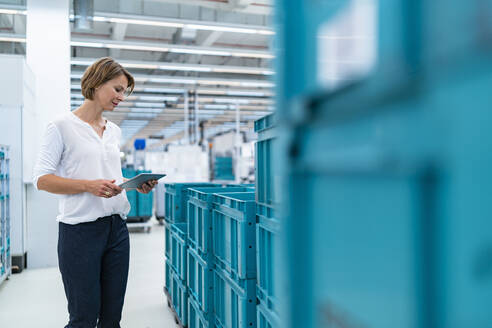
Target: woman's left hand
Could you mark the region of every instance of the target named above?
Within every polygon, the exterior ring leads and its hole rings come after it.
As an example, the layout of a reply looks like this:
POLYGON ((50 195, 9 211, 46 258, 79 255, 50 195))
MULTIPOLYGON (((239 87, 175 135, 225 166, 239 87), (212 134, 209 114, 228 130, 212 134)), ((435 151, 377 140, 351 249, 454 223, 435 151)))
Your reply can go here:
POLYGON ((141 188, 137 188, 137 191, 141 193, 147 194, 152 191, 152 190, 158 182, 156 181, 158 180, 150 180, 143 184, 141 188))

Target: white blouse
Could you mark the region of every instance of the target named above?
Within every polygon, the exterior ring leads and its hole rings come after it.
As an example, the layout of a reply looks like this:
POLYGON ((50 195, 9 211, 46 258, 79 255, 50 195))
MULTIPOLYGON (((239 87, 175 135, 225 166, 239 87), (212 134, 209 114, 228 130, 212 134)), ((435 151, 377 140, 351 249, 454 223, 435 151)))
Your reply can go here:
MULTIPOLYGON (((38 189, 38 181, 41 176, 51 174, 66 178, 91 180, 98 179, 116 180, 115 185, 123 182, 120 158, 120 147, 121 131, 119 127, 108 120, 102 139, 88 123, 83 121, 73 113, 70 112, 48 124, 41 147, 38 159, 34 168, 33 181, 35 188, 38 189)), ((130 209, 130 205, 127 199, 126 192, 124 191, 118 195, 110 198, 99 197, 87 192, 70 195, 61 195, 59 202, 59 214, 56 220, 64 223, 71 224, 94 221, 101 217, 118 214, 125 219, 130 209)))

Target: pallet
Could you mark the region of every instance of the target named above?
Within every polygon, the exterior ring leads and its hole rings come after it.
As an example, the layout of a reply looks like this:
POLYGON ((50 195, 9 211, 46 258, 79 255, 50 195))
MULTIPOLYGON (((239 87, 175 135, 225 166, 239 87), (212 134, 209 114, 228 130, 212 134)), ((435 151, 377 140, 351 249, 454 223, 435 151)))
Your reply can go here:
POLYGON ((142 231, 149 233, 151 232, 152 224, 152 223, 149 219, 147 222, 139 223, 127 222, 127 227, 129 230, 136 229, 142 229, 142 231))
POLYGON ((169 309, 170 309, 173 316, 176 324, 181 328, 187 328, 187 326, 184 326, 181 321, 178 315, 173 306, 171 296, 169 292, 165 286, 163 289, 163 290, 167 300, 167 305, 169 309))

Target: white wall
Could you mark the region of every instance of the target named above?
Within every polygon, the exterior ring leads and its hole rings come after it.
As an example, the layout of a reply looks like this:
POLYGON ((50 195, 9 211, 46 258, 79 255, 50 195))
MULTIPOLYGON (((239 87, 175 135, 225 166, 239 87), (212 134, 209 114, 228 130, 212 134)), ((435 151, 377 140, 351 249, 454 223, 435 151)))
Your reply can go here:
MULTIPOLYGON (((31 133, 36 136, 34 146, 37 154, 47 123, 70 109, 70 37, 69 14, 69 0, 27 0, 26 48, 26 54, 27 62, 36 77, 37 93, 35 105, 37 128, 31 133)), ((56 196, 42 192, 35 191, 31 185, 27 189, 28 258, 28 267, 40 267, 57 266, 56 243, 58 236, 58 226, 56 220, 56 216, 58 212, 58 202, 56 196)))
POLYGON ((2 97, 0 97, 0 144, 10 145, 10 195, 11 237, 11 252, 13 256, 23 256, 27 249, 26 235, 27 225, 26 220, 24 183, 31 174, 31 167, 26 159, 32 158, 34 150, 28 146, 33 144, 33 136, 28 133, 36 128, 33 124, 36 120, 34 108, 35 88, 33 74, 26 65, 24 56, 14 55, 0 55, 0 90, 2 90, 2 97))

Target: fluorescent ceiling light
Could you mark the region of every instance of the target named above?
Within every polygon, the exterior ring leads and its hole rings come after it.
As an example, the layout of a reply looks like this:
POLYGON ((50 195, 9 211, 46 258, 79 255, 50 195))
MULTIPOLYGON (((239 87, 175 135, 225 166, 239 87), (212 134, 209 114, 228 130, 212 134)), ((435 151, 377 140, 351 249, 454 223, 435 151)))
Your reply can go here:
POLYGON ((0 36, 0 41, 11 42, 15 42, 24 43, 26 42, 26 38, 24 35, 10 34, 5 33, 1 33, 0 36))
POLYGON ((132 50, 147 51, 166 52, 170 51, 168 47, 155 46, 149 45, 128 44, 120 43, 111 43, 109 40, 105 42, 80 41, 76 39, 72 39, 71 43, 70 41, 71 46, 87 47, 96 48, 108 48, 119 49, 132 50))
POLYGON ((186 90, 182 89, 164 88, 143 88, 142 91, 147 92, 153 92, 158 93, 156 92, 165 93, 184 93, 185 91, 186 90))
POLYGON ((202 107, 206 109, 224 110, 231 109, 232 107, 228 105, 222 104, 207 104, 202 107))
MULTIPOLYGON (((214 72, 219 73, 233 73, 244 74, 267 75, 273 75, 274 71, 263 68, 251 67, 211 65, 193 64, 169 63, 150 62, 138 61, 138 62, 122 60, 118 62, 126 68, 155 69, 178 71, 214 72)), ((96 58, 71 58, 71 65, 88 66, 97 60, 96 58)))
POLYGON ((233 56, 233 53, 225 51, 208 50, 196 49, 183 48, 175 47, 177 48, 172 48, 168 51, 170 52, 177 53, 192 54, 205 55, 226 56, 233 56))
POLYGON ((163 44, 157 45, 156 43, 146 42, 142 42, 120 41, 104 39, 84 38, 72 38, 71 43, 72 46, 100 48, 107 48, 133 50, 144 51, 169 52, 178 53, 204 55, 241 57, 254 58, 259 58, 270 59, 275 57, 269 51, 245 50, 237 51, 237 49, 231 48, 206 47, 200 46, 175 45, 171 44, 163 44))
POLYGON ((178 97, 168 96, 169 97, 163 96, 140 96, 136 97, 140 100, 149 101, 167 101, 176 102, 178 99, 178 97))
POLYGON ((166 83, 185 84, 196 84, 196 80, 192 79, 188 79, 172 78, 167 78, 164 77, 160 78, 142 78, 149 82, 160 83, 166 83))
POLYGON ((267 27, 255 25, 239 24, 229 24, 217 22, 183 19, 170 18, 150 16, 108 13, 106 12, 95 12, 93 19, 95 21, 104 22, 121 23, 141 25, 180 28, 187 28, 201 30, 216 31, 251 34, 270 35, 276 34, 273 30, 267 27))
POLYGON ((260 68, 247 67, 243 68, 237 67, 229 67, 225 66, 223 67, 214 68, 213 67, 212 72, 223 73, 231 73, 246 74, 267 75, 273 75, 274 73, 273 71, 260 68))
POLYGON ((227 91, 226 94, 232 96, 254 96, 261 97, 270 96, 273 94, 267 94, 263 92, 249 91, 227 91))
POLYGON ((275 57, 271 54, 266 54, 268 53, 262 54, 258 53, 253 56, 252 55, 251 53, 241 52, 236 52, 232 55, 238 57, 252 57, 256 58, 271 59, 275 57))
POLYGON ((208 67, 201 67, 198 65, 194 66, 174 65, 158 65, 158 69, 165 70, 173 70, 188 71, 207 72, 213 72, 212 68, 208 67))
POLYGON ((130 24, 141 25, 154 26, 169 27, 180 28, 184 27, 184 23, 177 23, 162 21, 137 19, 129 18, 108 17, 100 16, 94 16, 92 21, 104 22, 119 23, 130 24))
POLYGON ((224 98, 214 98, 213 101, 217 103, 221 103, 236 104, 247 104, 251 103, 247 100, 243 99, 224 98))
POLYGON ((26 11, 24 10, 10 9, 6 9, 0 8, 0 14, 10 14, 14 15, 17 14, 26 15, 26 11))
POLYGON ((201 30, 217 31, 226 32, 240 33, 251 34, 261 34, 265 32, 269 32, 266 30, 262 30, 262 33, 259 33, 259 30, 245 27, 220 26, 216 25, 198 24, 185 24, 185 28, 201 30))

